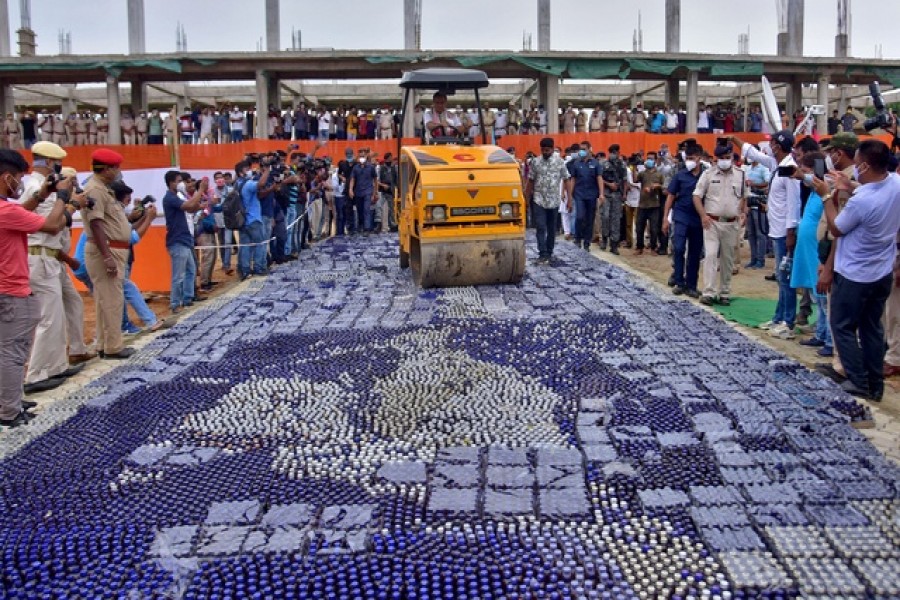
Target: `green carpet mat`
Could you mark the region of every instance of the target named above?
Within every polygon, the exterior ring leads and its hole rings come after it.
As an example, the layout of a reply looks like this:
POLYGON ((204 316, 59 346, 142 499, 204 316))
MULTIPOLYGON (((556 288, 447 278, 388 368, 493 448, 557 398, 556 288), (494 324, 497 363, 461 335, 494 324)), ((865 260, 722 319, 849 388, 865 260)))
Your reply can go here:
MULTIPOLYGON (((749 327, 755 327, 771 319, 774 314, 777 301, 768 299, 732 297, 730 306, 713 305, 713 308, 727 319, 749 327)), ((815 324, 815 309, 809 320, 810 325, 815 324)))

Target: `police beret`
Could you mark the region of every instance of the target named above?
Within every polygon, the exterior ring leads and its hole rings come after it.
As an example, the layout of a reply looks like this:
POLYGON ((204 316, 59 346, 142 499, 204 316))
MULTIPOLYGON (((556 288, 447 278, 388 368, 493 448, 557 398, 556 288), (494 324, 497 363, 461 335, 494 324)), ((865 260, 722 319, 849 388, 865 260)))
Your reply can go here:
POLYGON ((112 166, 119 166, 123 161, 123 156, 112 150, 105 148, 101 148, 94 151, 91 156, 91 160, 93 164, 112 166))
POLYGON ((732 149, 730 146, 720 145, 715 148, 714 153, 716 157, 730 156, 732 153, 732 149))
POLYGON ((67 155, 66 151, 57 144, 47 141, 41 141, 34 144, 31 149, 33 155, 58 160, 64 159, 67 155))

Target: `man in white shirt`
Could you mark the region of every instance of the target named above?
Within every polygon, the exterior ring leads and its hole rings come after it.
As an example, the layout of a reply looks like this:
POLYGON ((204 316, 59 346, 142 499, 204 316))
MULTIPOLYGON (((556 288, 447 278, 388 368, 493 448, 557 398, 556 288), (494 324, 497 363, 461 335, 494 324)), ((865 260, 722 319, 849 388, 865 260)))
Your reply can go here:
POLYGON ((459 135, 460 121, 446 108, 447 96, 441 92, 436 92, 433 96, 433 105, 431 110, 426 111, 424 123, 430 138, 443 137, 455 137, 459 135))
POLYGON ((319 141, 328 141, 330 136, 332 117, 330 112, 322 106, 318 118, 319 141))
POLYGON ((234 142, 239 142, 243 141, 244 121, 244 113, 235 105, 229 115, 229 119, 231 134, 231 140, 234 142))
POLYGON ((796 164, 791 153, 794 143, 793 134, 788 130, 781 130, 773 135, 770 142, 770 147, 774 156, 770 156, 736 137, 730 137, 734 144, 741 148, 743 159, 761 164, 773 173, 767 205, 767 214, 769 225, 769 236, 772 240, 775 251, 776 276, 779 287, 778 303, 772 320, 762 324, 760 328, 769 330, 770 335, 786 339, 793 339, 797 308, 796 290, 790 286, 790 268, 782 269, 782 262, 786 257, 789 263, 796 243, 796 229, 801 216, 800 182, 792 177, 796 164))

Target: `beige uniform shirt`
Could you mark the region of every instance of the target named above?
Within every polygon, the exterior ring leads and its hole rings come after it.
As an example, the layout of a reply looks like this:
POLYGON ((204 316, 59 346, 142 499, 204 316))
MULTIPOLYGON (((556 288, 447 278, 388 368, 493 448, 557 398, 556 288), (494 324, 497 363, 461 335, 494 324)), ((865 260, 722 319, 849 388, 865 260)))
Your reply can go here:
MULTIPOLYGON (((129 242, 131 235, 131 226, 128 221, 122 204, 116 200, 111 190, 98 178, 94 175, 83 188, 88 197, 94 200, 94 207, 82 209, 82 218, 86 224, 98 219, 102 220, 107 238, 112 241, 129 242)), ((90 226, 86 225, 85 232, 89 241, 93 242, 94 235, 90 226)))
POLYGON ((135 123, 136 130, 140 133, 147 133, 148 129, 148 121, 147 117, 140 117, 140 116, 136 118, 135 123))
MULTIPOLYGON (((27 236, 27 242, 29 247, 42 247, 59 250, 63 249, 62 238, 62 234, 53 234, 42 232, 35 232, 27 236)), ((20 203, 30 199, 34 193, 40 190, 45 180, 45 176, 35 171, 28 176, 24 186, 24 191, 20 199, 20 203)), ((34 213, 45 218, 52 212, 57 197, 55 192, 50 194, 47 199, 43 201, 34 209, 34 213)))
POLYGON ((730 218, 739 216, 742 199, 746 198, 749 187, 745 184, 743 171, 735 167, 726 172, 715 166, 704 171, 698 181, 693 195, 703 198, 706 215, 730 218))

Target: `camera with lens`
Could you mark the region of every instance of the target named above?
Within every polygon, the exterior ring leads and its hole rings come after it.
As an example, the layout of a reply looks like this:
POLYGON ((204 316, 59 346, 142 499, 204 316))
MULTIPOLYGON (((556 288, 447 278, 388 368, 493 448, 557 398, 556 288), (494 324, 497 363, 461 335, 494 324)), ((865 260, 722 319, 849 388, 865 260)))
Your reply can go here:
POLYGON ((66 178, 65 176, 55 173, 51 173, 46 177, 46 181, 48 188, 50 192, 56 192, 58 184, 65 180, 66 178))
POLYGON ((869 132, 875 129, 880 129, 887 130, 893 123, 892 118, 887 109, 880 91, 879 83, 876 81, 869 84, 869 89, 873 102, 876 113, 873 117, 866 119, 863 124, 866 131, 869 132))
POLYGON ((156 204, 156 198, 151 195, 146 195, 140 202, 141 208, 146 210, 148 206, 156 204))

